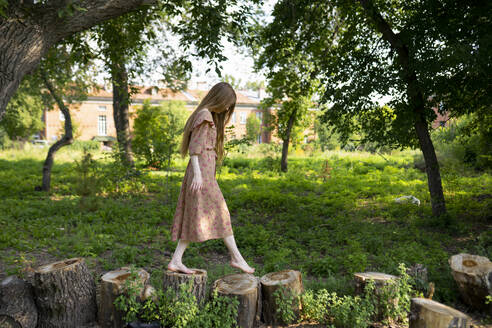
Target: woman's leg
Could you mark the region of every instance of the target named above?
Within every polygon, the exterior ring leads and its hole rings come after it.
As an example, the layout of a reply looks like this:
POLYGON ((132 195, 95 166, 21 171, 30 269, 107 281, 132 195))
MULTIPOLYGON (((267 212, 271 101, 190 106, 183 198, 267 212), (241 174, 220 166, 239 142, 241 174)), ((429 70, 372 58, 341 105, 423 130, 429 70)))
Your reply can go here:
POLYGON ((255 269, 250 267, 243 258, 238 249, 236 245, 235 240, 233 235, 223 238, 223 239, 230 253, 231 257, 231 266, 238 268, 247 273, 252 273, 256 270, 255 269))
POLYGON ((186 241, 179 238, 178 243, 172 258, 168 265, 168 269, 172 271, 180 271, 184 273, 193 273, 196 271, 188 269, 182 262, 182 257, 184 252, 188 245, 189 245, 190 241, 186 241))

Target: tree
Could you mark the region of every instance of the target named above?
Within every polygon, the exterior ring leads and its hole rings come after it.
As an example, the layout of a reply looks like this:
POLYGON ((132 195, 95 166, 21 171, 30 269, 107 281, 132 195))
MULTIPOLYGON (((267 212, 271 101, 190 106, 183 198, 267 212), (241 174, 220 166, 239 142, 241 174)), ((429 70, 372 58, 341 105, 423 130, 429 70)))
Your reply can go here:
POLYGON ((241 84, 242 80, 239 78, 235 78, 234 76, 227 74, 224 77, 223 81, 228 83, 235 89, 239 89, 241 88, 241 84))
POLYGON ((247 117, 246 126, 246 132, 247 138, 251 141, 255 142, 258 136, 261 132, 261 123, 254 113, 252 113, 247 117))
POLYGON ((184 89, 191 67, 191 62, 183 56, 176 56, 177 51, 165 51, 166 41, 162 37, 165 33, 157 33, 165 28, 161 23, 182 37, 182 45, 186 48, 194 45, 199 49, 198 56, 210 58, 210 62, 224 59, 221 53, 221 37, 235 35, 241 31, 237 26, 248 15, 250 8, 242 6, 233 7, 238 4, 234 1, 219 1, 218 5, 207 2, 199 1, 184 2, 176 1, 173 3, 161 4, 151 7, 146 7, 111 20, 94 28, 94 36, 101 50, 106 66, 110 72, 113 86, 113 111, 117 137, 124 163, 133 166, 129 125, 129 106, 131 102, 131 97, 135 90, 129 87, 131 81, 144 72, 144 64, 150 44, 154 45, 154 50, 162 55, 158 63, 162 66, 163 62, 168 61, 167 70, 164 74, 164 80, 171 89, 184 89), (200 27, 199 34, 196 33, 195 24, 200 27), (241 17, 238 21, 232 20, 241 17))
MULTIPOLYGON (((306 127, 309 121, 308 109, 314 105, 312 100, 318 91, 319 82, 316 78, 316 68, 310 61, 305 59, 295 48, 293 42, 281 42, 282 38, 289 40, 296 37, 295 24, 270 24, 264 27, 257 27, 254 34, 259 33, 259 38, 253 36, 247 41, 252 47, 255 57, 255 65, 257 69, 267 68, 267 91, 270 96, 262 100, 263 107, 269 108, 280 103, 278 110, 273 116, 273 120, 278 132, 278 136, 283 140, 281 163, 281 171, 286 172, 288 168, 287 161, 289 145, 291 141, 292 132, 295 127, 306 127), (271 41, 280 39, 280 44, 271 41)), ((284 5, 281 10, 288 11, 290 15, 296 16, 294 3, 284 5)))
POLYGON ((436 118, 432 107, 440 103, 445 104, 439 109, 451 111, 451 115, 458 116, 468 111, 484 111, 490 109, 490 80, 492 65, 490 28, 492 21, 485 13, 491 12, 491 3, 486 1, 431 0, 427 1, 382 1, 361 0, 354 2, 345 0, 331 1, 297 1, 285 0, 276 4, 270 29, 280 29, 286 25, 296 32, 290 35, 285 33, 271 34, 268 42, 277 47, 279 53, 283 53, 283 49, 293 49, 318 68, 317 76, 326 88, 320 102, 333 105, 323 113, 322 121, 333 126, 343 142, 355 131, 364 131, 362 142, 374 142, 394 148, 419 147, 424 155, 433 214, 437 216, 446 213, 439 166, 429 134, 429 125, 436 118), (388 107, 382 106, 378 101, 379 96, 389 96, 388 107))
POLYGON ((248 91, 249 90, 257 91, 261 89, 265 89, 265 82, 263 81, 248 81, 245 83, 245 87, 248 91))
POLYGON ((174 90, 178 81, 180 87, 184 87, 184 83, 187 79, 187 72, 190 68, 190 63, 182 57, 175 56, 175 52, 166 52, 166 40, 162 38, 163 33, 159 34, 160 38, 156 40, 158 35, 156 30, 159 26, 158 21, 165 15, 177 15, 172 6, 168 13, 165 6, 145 7, 137 11, 115 18, 93 28, 92 38, 96 39, 102 54, 101 58, 104 62, 111 75, 111 80, 113 88, 113 113, 118 143, 120 147, 121 160, 128 166, 133 166, 133 159, 131 149, 131 142, 129 126, 129 109, 132 95, 139 90, 129 87, 137 76, 143 75, 145 68, 145 61, 150 45, 154 45, 154 51, 161 54, 156 61, 159 65, 168 67, 164 78, 174 90), (174 64, 168 65, 163 64, 171 58, 174 64))
POLYGON ((29 79, 25 79, 21 84, 8 105, 3 119, 0 124, 3 128, 11 140, 18 140, 25 141, 34 134, 42 130, 44 124, 42 120, 42 116, 45 105, 39 89, 34 87, 29 79))
POLYGON ((77 48, 78 41, 76 37, 71 43, 67 41, 51 49, 45 58, 42 59, 40 65, 32 76, 34 82, 45 87, 51 97, 48 107, 50 109, 54 101, 64 117, 64 132, 61 138, 51 145, 48 151, 43 167, 42 185, 35 190, 49 191, 51 186, 51 173, 54 162, 54 158, 57 151, 64 146, 72 144, 74 139, 73 134, 73 128, 69 105, 74 102, 78 102, 86 99, 89 88, 92 87, 92 78, 89 68, 92 65, 83 49, 77 48))
POLYGON ((106 20, 136 9, 144 5, 154 4, 158 0, 129 0, 125 1, 107 0, 63 1, 13 1, 0 0, 0 120, 3 116, 8 102, 17 89, 23 77, 34 69, 49 49, 63 39, 75 33, 86 29, 106 20))
POLYGON ((189 114, 185 107, 185 102, 181 101, 167 101, 163 102, 158 106, 152 106, 149 101, 145 101, 143 106, 139 107, 135 113, 134 127, 133 148, 136 155, 146 161, 146 165, 154 167, 161 168, 165 166, 170 167, 172 156, 179 151, 180 138, 184 125, 189 114))

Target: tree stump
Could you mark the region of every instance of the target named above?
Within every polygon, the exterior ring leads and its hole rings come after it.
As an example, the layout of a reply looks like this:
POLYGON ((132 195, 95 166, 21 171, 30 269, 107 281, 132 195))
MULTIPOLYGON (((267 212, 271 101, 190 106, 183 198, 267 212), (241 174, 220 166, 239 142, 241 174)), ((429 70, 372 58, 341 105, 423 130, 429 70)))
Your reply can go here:
POLYGON ((452 256, 448 261, 451 267, 452 274, 458 286, 458 288, 465 302, 474 308, 488 313, 492 313, 492 304, 485 304, 486 296, 488 295, 492 295, 492 263, 488 258, 480 256, 462 253, 457 255, 452 256))
MULTIPOLYGON (((354 273, 355 287, 355 291, 356 295, 363 295, 365 287, 370 279, 374 280, 375 285, 375 289, 374 291, 376 299, 376 307, 375 320, 379 321, 388 318, 384 318, 382 304, 384 300, 381 299, 381 289, 385 286, 392 282, 396 282, 398 278, 397 276, 376 272, 366 272, 362 273, 354 273)), ((387 300, 392 303, 396 306, 398 302, 398 299, 387 300)))
POLYGON ((192 292, 195 296, 198 304, 202 304, 206 299, 206 294, 207 272, 206 270, 199 269, 193 268, 195 274, 187 274, 168 270, 164 273, 163 282, 163 290, 165 291, 169 288, 175 291, 177 297, 179 294, 179 286, 184 283, 188 283, 192 279, 192 292))
MULTIPOLYGON (((122 328, 125 324, 123 318, 125 314, 123 311, 118 310, 114 304, 114 302, 118 296, 125 293, 125 281, 131 277, 131 267, 122 267, 118 269, 108 272, 101 276, 101 280, 98 286, 97 296, 98 302, 98 323, 103 328, 122 328)), ((138 277, 139 281, 135 283, 141 283, 143 287, 137 297, 137 302, 146 299, 147 295, 148 285, 147 284, 150 278, 150 274, 143 269, 138 269, 138 277)))
POLYGON ((470 317, 463 313, 453 308, 429 299, 423 298, 412 298, 409 316, 409 328, 470 328, 472 322, 470 317))
POLYGON ((25 281, 15 276, 9 276, 0 283, 0 327, 5 328, 15 327, 24 328, 35 328, 38 320, 38 315, 32 291, 32 285, 25 281))
MULTIPOLYGON (((284 270, 278 272, 268 273, 260 278, 261 285, 262 305, 262 311, 264 322, 268 325, 286 325, 287 323, 283 321, 277 311, 279 307, 275 300, 274 294, 276 290, 282 287, 288 292, 295 296, 292 306, 296 320, 300 315, 301 304, 295 299, 304 292, 301 273, 295 270, 284 270)), ((284 297, 289 296, 284 294, 284 297)))
POLYGON ((40 266, 34 270, 34 292, 36 305, 38 309, 38 328, 61 328, 78 327, 95 321, 96 313, 97 309, 96 304, 96 298, 95 283, 85 263, 83 258, 72 258, 40 266))
POLYGON ((215 281, 213 284, 212 290, 217 290, 219 295, 235 298, 239 300, 237 323, 240 328, 251 328, 260 323, 261 315, 261 291, 259 279, 253 275, 244 273, 242 274, 235 274, 227 275, 215 281))

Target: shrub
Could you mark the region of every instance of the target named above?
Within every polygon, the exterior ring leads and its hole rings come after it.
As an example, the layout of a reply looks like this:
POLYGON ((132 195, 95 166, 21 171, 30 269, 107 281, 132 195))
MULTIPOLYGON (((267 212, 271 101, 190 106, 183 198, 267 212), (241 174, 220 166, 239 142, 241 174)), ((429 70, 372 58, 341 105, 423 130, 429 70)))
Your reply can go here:
POLYGON ((72 144, 68 146, 71 150, 88 151, 96 151, 100 149, 100 141, 90 140, 85 141, 81 140, 74 140, 72 144))
POLYGON ((459 164, 464 163, 478 170, 483 170, 492 168, 492 146, 490 142, 492 135, 492 130, 491 125, 492 119, 492 115, 479 118, 475 115, 467 115, 451 121, 447 127, 440 127, 432 131, 431 135, 437 152, 441 155, 441 160, 448 164, 455 162, 459 164))
POLYGON ((188 328, 212 328, 219 327, 228 328, 237 327, 237 314, 239 303, 237 299, 218 295, 217 290, 213 291, 210 300, 201 307, 197 304, 196 296, 192 293, 193 280, 180 284, 179 289, 179 294, 169 287, 165 292, 161 289, 156 289, 155 294, 151 297, 142 302, 138 299, 139 292, 143 286, 142 284, 137 282, 138 273, 133 265, 130 268, 130 276, 125 282, 125 292, 118 296, 114 303, 117 308, 125 313, 123 319, 127 322, 137 321, 136 320, 148 323, 153 322, 159 322, 163 327, 188 328))
POLYGON ((158 106, 152 106, 149 101, 145 101, 142 107, 137 109, 136 116, 134 123, 134 136, 132 142, 133 150, 136 156, 146 161, 146 165, 160 168, 166 166, 170 166, 173 155, 178 152, 182 133, 188 113, 185 109, 185 103, 181 101, 169 101, 163 102, 158 106))

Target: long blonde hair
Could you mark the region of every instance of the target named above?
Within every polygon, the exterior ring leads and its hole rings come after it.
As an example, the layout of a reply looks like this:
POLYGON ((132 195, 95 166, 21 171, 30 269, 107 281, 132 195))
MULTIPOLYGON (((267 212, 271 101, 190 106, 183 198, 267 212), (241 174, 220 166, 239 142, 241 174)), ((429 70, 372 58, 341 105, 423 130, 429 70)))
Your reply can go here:
POLYGON ((216 128, 217 136, 215 150, 217 154, 217 162, 221 162, 224 154, 224 133, 225 127, 229 122, 234 111, 236 102, 236 94, 231 85, 225 82, 221 82, 214 85, 207 94, 201 101, 198 106, 190 116, 185 125, 180 149, 180 153, 183 158, 187 155, 190 141, 192 124, 196 116, 202 109, 207 108, 211 113, 216 128))

